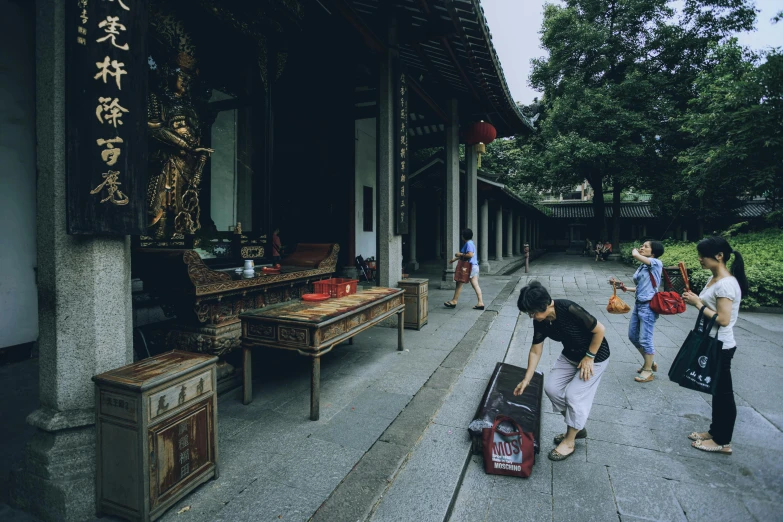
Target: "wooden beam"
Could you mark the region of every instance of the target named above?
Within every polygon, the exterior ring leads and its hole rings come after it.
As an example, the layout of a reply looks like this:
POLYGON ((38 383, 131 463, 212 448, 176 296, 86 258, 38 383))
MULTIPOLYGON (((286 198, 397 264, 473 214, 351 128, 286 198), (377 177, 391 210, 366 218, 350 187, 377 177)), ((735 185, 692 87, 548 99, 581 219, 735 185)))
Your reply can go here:
MULTIPOLYGON (((447 36, 442 36, 440 39, 441 43, 448 55, 453 66, 454 66, 475 99, 482 106, 482 99, 476 90, 472 82, 467 75, 464 69, 461 65, 451 45, 447 36)), ((432 25, 437 25, 439 21, 433 19, 432 12, 426 0, 418 0, 418 3, 428 21, 432 25)), ((457 29, 455 26, 455 32, 457 29)))
POLYGON ((377 52, 383 52, 387 49, 384 40, 377 36, 373 30, 366 24, 358 13, 349 5, 343 0, 332 0, 332 4, 337 11, 357 30, 371 49, 377 52))
POLYGON ((444 123, 450 123, 450 119, 446 114, 446 113, 435 101, 411 75, 406 76, 410 89, 414 91, 435 113, 444 123))

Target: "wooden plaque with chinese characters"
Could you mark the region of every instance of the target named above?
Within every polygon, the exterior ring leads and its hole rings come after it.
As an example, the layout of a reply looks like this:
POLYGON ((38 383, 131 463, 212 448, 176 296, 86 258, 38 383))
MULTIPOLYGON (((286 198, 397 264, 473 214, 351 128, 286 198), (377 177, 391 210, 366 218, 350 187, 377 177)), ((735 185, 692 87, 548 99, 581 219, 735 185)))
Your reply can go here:
POLYGON ((170 507, 198 486, 218 474, 216 378, 216 357, 180 351, 173 351, 95 376, 97 420, 97 515, 110 514, 133 520, 148 521, 157 519, 170 507))
POLYGON ((396 160, 395 164, 396 186, 396 233, 402 235, 408 233, 408 228, 410 207, 408 180, 407 181, 409 163, 408 146, 408 92, 405 74, 398 68, 395 86, 395 115, 394 119, 396 128, 395 136, 396 160))
MULTIPOLYGON (((147 142, 147 93, 148 71, 146 43, 148 12, 148 0, 64 0, 66 8, 66 32, 65 39, 66 61, 66 165, 67 221, 69 234, 139 235, 146 231, 147 142)), ((53 154, 57 151, 39 150, 39 154, 53 154)))

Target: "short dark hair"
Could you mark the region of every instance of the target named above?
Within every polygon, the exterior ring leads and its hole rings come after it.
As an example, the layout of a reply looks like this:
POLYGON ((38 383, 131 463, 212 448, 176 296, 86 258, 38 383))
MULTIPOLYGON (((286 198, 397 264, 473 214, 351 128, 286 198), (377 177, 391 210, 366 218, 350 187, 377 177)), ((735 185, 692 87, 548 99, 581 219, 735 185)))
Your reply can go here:
POLYGON ((461 236, 466 240, 471 240, 473 237, 473 232, 470 228, 466 228, 461 231, 461 236))
POLYGON ((652 254, 656 259, 660 259, 660 258, 664 253, 665 249, 663 243, 659 241, 655 240, 646 240, 650 245, 651 250, 652 254))
POLYGON ((517 304, 518 308, 521 312, 528 313, 545 312, 552 300, 552 299, 546 288, 539 281, 533 281, 521 289, 517 304))

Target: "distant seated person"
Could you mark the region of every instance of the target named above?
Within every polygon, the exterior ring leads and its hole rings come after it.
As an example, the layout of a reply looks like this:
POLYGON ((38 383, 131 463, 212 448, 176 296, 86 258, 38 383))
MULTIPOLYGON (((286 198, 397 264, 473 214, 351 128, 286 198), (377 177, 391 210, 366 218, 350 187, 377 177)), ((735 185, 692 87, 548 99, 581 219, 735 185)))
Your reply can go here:
POLYGON ((281 260, 283 248, 281 244, 281 241, 278 235, 280 231, 279 227, 276 227, 273 232, 272 239, 272 259, 275 264, 279 263, 281 260))
POLYGON ((603 243, 602 241, 598 241, 595 246, 594 252, 595 256, 596 263, 599 259, 602 253, 603 249, 603 243))
POLYGON ((601 260, 602 261, 606 261, 612 253, 612 246, 610 242, 606 242, 603 244, 603 248, 600 256, 601 260))
POLYGON ((583 253, 583 255, 587 255, 587 256, 591 255, 594 250, 593 247, 591 240, 588 238, 586 238, 583 253))

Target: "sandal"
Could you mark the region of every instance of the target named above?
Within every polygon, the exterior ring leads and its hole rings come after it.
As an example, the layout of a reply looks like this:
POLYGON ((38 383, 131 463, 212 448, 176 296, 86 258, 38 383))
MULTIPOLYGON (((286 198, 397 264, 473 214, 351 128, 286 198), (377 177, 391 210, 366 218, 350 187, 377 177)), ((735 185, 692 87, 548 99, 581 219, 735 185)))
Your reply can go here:
POLYGON ((635 381, 641 383, 645 383, 652 382, 654 379, 654 375, 651 371, 650 374, 647 378, 642 378, 638 376, 633 378, 635 381))
MULTIPOLYGON (((587 432, 585 427, 577 432, 575 439, 585 439, 587 436, 587 432)), ((559 434, 554 437, 554 442, 557 446, 558 445, 565 439, 566 434, 559 434)))
POLYGON ((695 441, 712 440, 712 435, 707 432, 703 432, 707 434, 707 437, 702 437, 702 433, 696 432, 692 432, 692 433, 688 435, 688 439, 695 441))
POLYGON ((484 310, 485 308, 486 307, 482 306, 477 305, 472 308, 475 310, 484 310))
MULTIPOLYGON (((653 372, 657 372, 658 370, 658 364, 655 362, 653 362, 652 366, 652 370, 653 372)), ((642 366, 635 372, 640 374, 644 370, 643 366, 642 366)))
POLYGON ((456 306, 456 304, 448 302, 444 302, 444 305, 448 308, 455 308, 456 306))
POLYGON ((552 449, 548 455, 549 460, 556 461, 563 461, 575 453, 575 450, 570 453, 565 455, 561 454, 555 449, 552 449))
POLYGON ((727 455, 731 455, 733 451, 729 444, 721 445, 717 445, 713 447, 703 446, 703 440, 698 440, 693 442, 692 442, 691 446, 702 451, 727 455))

